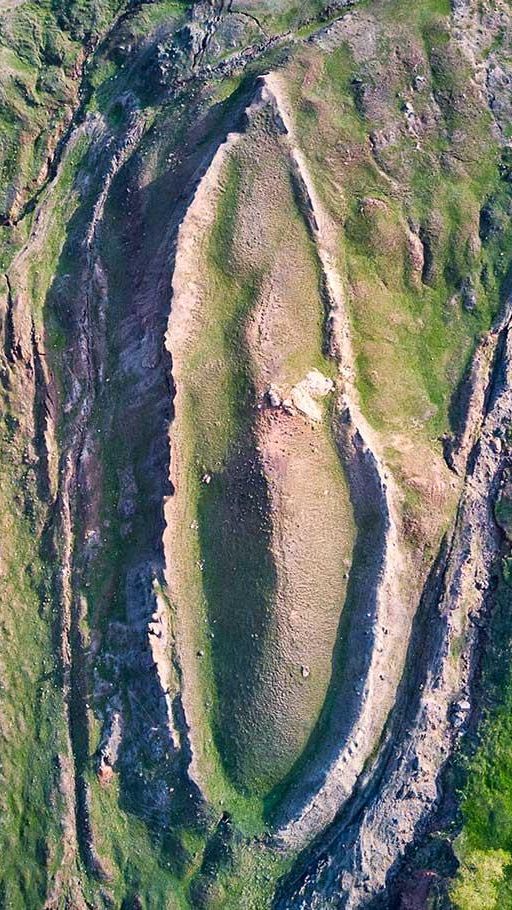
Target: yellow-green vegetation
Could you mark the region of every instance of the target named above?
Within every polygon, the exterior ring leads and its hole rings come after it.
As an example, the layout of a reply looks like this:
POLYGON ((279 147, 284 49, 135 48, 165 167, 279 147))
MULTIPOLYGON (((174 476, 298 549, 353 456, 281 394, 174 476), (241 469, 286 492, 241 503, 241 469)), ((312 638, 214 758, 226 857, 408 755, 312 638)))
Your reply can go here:
POLYGON ((239 910, 259 910, 270 905, 276 879, 290 867, 291 858, 279 856, 268 847, 248 842, 231 823, 224 823, 207 843, 203 834, 183 828, 165 832, 149 831, 145 822, 128 815, 120 807, 120 791, 116 784, 107 790, 91 779, 100 854, 107 859, 111 874, 110 889, 120 905, 137 895, 142 896, 148 909, 156 906, 176 910, 192 906, 206 906, 211 910, 239 910))
POLYGON ((191 889, 192 900, 200 906, 201 898, 210 910, 260 910, 271 907, 277 879, 286 873, 291 865, 293 859, 260 844, 248 844, 235 840, 224 844, 219 840, 208 847, 204 855, 200 873, 196 878, 191 889))
POLYGON ((507 879, 512 857, 509 853, 503 850, 472 850, 461 843, 460 848, 461 860, 460 879, 454 887, 451 894, 454 906, 461 910, 495 910, 500 907, 507 906, 506 900, 510 901, 512 895, 511 884, 507 879))
POLYGON ((25 2, 15 9, 4 11, 0 21, 0 58, 2 69, 0 92, 0 169, 2 187, 0 206, 2 220, 19 217, 25 204, 35 196, 49 173, 48 162, 77 105, 77 78, 86 53, 125 4, 120 0, 84 3, 73 0, 69 4, 52 0, 38 0, 38 2, 25 2))
POLYGON ((123 811, 121 794, 118 782, 114 782, 108 789, 98 783, 96 776, 91 773, 90 780, 92 791, 93 821, 97 835, 98 849, 109 870, 111 877, 110 888, 120 906, 124 900, 129 901, 137 894, 143 896, 148 908, 155 906, 180 910, 189 906, 186 896, 187 886, 198 866, 204 841, 200 836, 193 842, 187 843, 187 832, 175 835, 169 832, 151 831, 145 821, 123 811))
POLYGON ((411 15, 397 31, 400 3, 382 4, 382 21, 369 27, 376 31, 375 41, 389 49, 404 44, 400 58, 379 59, 379 81, 371 70, 372 60, 354 39, 330 54, 304 54, 297 73, 299 83, 290 91, 297 106, 301 142, 313 166, 319 190, 344 229, 340 234, 340 261, 344 270, 357 353, 358 382, 365 411, 376 426, 390 430, 419 430, 432 439, 449 427, 451 393, 463 374, 474 347, 499 307, 499 289, 503 280, 503 252, 508 241, 508 225, 487 244, 479 235, 480 211, 489 200, 508 192, 501 178, 499 144, 490 137, 490 115, 468 88, 468 65, 450 45, 447 16, 449 4, 419 4, 417 22, 411 15), (433 90, 443 119, 428 110, 433 90), (336 151, 327 157, 323 151, 337 136, 336 151), (468 291, 474 288, 476 303, 468 302, 468 291))

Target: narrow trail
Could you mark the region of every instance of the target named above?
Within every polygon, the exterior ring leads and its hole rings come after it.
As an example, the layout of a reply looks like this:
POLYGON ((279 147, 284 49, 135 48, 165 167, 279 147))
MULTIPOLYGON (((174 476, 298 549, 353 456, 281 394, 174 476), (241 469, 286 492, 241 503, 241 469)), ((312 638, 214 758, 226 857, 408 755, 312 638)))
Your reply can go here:
POLYGON ((404 558, 400 551, 396 512, 398 494, 379 453, 378 439, 360 411, 355 383, 355 365, 344 292, 336 261, 337 231, 318 195, 305 157, 297 144, 291 114, 279 74, 270 74, 263 77, 263 99, 270 103, 287 136, 292 169, 302 192, 311 233, 314 239, 323 274, 330 348, 339 368, 339 392, 335 422, 335 430, 341 459, 347 474, 357 525, 371 507, 378 515, 374 545, 376 556, 367 586, 357 591, 352 607, 356 624, 361 622, 368 636, 361 646, 367 653, 363 674, 353 681, 356 698, 349 730, 340 720, 348 697, 346 691, 334 696, 332 731, 330 749, 327 764, 323 754, 313 761, 291 794, 291 799, 277 833, 277 838, 288 846, 301 847, 328 825, 349 797, 369 755, 377 743, 394 700, 405 655, 405 631, 410 623, 410 608, 400 597, 400 576, 404 569, 404 558))
POLYGON ((493 378, 493 369, 498 350, 499 343, 512 321, 512 296, 508 296, 490 331, 484 335, 475 352, 468 376, 462 388, 460 406, 463 413, 460 426, 452 439, 447 441, 445 455, 446 461, 453 470, 460 475, 465 475, 469 457, 481 428, 486 409, 486 402, 491 390, 493 378))
POLYGON ((26 0, 0 0, 0 16, 4 12, 14 9, 19 6, 26 2, 26 0))

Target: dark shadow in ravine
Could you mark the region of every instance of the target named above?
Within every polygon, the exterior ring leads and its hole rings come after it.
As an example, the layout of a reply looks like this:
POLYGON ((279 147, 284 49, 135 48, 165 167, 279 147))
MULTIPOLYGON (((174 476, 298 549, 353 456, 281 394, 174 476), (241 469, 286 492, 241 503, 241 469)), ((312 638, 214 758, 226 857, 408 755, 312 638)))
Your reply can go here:
POLYGON ((203 562, 203 581, 209 629, 212 636, 212 654, 216 701, 216 740, 226 768, 238 785, 251 789, 251 764, 268 763, 268 755, 261 754, 261 706, 255 704, 259 676, 265 664, 265 652, 273 623, 272 600, 277 584, 276 570, 271 550, 271 532, 269 495, 260 460, 251 436, 240 441, 236 451, 221 473, 214 474, 210 485, 202 488, 198 506, 200 549, 203 562))

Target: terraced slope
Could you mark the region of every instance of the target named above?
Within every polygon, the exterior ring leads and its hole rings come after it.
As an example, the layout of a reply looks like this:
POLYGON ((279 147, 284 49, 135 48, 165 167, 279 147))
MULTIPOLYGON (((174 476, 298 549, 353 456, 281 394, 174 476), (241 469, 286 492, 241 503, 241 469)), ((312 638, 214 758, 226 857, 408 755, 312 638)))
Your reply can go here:
POLYGON ((465 0, 307 2, 72 2, 0 4, 0 146, 2 158, 1 419, 1 746, 0 907, 23 908, 373 908, 496 908, 510 900, 509 769, 511 470, 510 457, 511 23, 509 3, 465 0))

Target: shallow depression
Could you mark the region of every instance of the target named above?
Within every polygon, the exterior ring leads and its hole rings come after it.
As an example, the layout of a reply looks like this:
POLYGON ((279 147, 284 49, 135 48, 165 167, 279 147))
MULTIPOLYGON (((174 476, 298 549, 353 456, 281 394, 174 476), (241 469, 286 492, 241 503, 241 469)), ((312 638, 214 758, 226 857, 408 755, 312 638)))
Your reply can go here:
POLYGON ((195 229, 193 242, 185 243, 183 232, 178 249, 178 275, 188 274, 186 307, 174 298, 178 318, 171 319, 169 340, 178 395, 172 435, 176 493, 172 503, 174 567, 170 583, 181 630, 181 646, 189 676, 191 710, 201 712, 199 692, 225 769, 239 788, 264 795, 289 774, 315 728, 332 675, 332 660, 344 599, 354 535, 352 508, 331 429, 332 391, 315 404, 316 419, 309 418, 287 400, 314 369, 327 378, 336 376, 335 366, 325 354, 325 316, 319 267, 314 247, 295 197, 289 157, 268 106, 261 106, 245 135, 236 141, 205 192, 197 194, 188 216, 195 229), (279 406, 272 406, 269 388, 280 388, 279 406), (193 628, 202 626, 199 638, 193 628))

